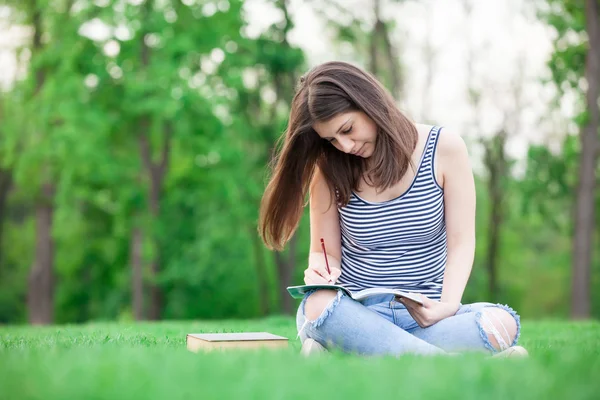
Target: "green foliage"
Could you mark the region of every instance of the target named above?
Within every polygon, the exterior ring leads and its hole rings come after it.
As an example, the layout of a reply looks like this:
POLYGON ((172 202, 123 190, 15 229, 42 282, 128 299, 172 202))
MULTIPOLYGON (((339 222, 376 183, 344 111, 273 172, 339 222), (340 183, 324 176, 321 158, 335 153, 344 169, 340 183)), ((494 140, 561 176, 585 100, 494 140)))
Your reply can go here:
MULTIPOLYGON (((163 316, 167 318, 250 316, 258 315, 257 262, 264 260, 271 302, 277 302, 270 254, 261 246, 262 257, 256 254, 256 218, 271 149, 284 127, 288 102, 305 57, 300 50, 287 44, 277 24, 256 40, 243 37, 242 1, 231 0, 211 9, 209 4, 173 2, 108 2, 104 5, 80 4, 70 12, 48 3, 38 3, 45 37, 42 47, 32 52, 29 75, 5 95, 6 134, 0 141, 3 165, 13 169, 17 182, 9 200, 10 217, 5 226, 5 238, 3 259, 0 321, 25 321, 26 276, 32 261, 33 237, 35 231, 33 211, 41 181, 52 181, 56 186, 54 222, 57 320, 76 322, 92 319, 131 318, 129 253, 131 228, 138 223, 155 243, 145 240, 145 258, 159 256, 161 269, 156 281, 165 296, 163 316), (170 147, 168 169, 163 183, 159 218, 148 215, 148 187, 139 148, 139 135, 148 135, 154 162, 158 163, 167 140, 170 147), (111 37, 93 40, 80 34, 82 27, 92 19, 111 28, 111 37), (280 78, 286 79, 275 107, 262 101, 262 92, 280 78), (257 85, 247 89, 242 76, 248 72, 258 75, 257 85), (164 130, 167 123, 173 133, 167 137, 164 130)), ((23 5, 18 14, 23 23, 32 24, 32 10, 23 5)))
MULTIPOLYGON (((19 52, 32 55, 24 78, 1 96, 0 167, 12 171, 15 184, 8 197, 0 256, 0 323, 24 323, 27 319, 27 278, 35 254, 35 210, 42 182, 52 182, 57 190, 53 199, 56 283, 55 305, 57 322, 82 322, 92 320, 128 320, 132 318, 130 251, 132 227, 140 226, 145 234, 144 258, 158 258, 161 271, 153 280, 164 292, 162 316, 168 319, 255 317, 262 314, 260 282, 264 283, 270 313, 278 313, 280 284, 272 254, 257 240, 256 223, 273 147, 285 128, 291 98, 298 77, 307 69, 304 52, 288 43, 287 34, 293 25, 287 13, 257 38, 246 38, 241 0, 214 3, 190 1, 125 2, 121 1, 79 2, 67 13, 66 2, 37 1, 44 32, 40 48, 33 49, 29 42, 19 52), (148 137, 153 163, 159 163, 165 144, 169 144, 169 160, 162 186, 158 216, 149 213, 149 181, 140 154, 140 136, 148 137), (109 26, 109 37, 92 39, 81 34, 91 20, 109 26)), ((576 137, 567 136, 558 155, 541 145, 530 148, 524 178, 506 178, 507 214, 499 257, 499 298, 527 317, 566 316, 569 302, 571 209, 578 150, 576 137)), ((578 2, 551 1, 545 15, 558 34, 556 51, 550 63, 557 88, 577 90, 583 69, 582 13, 578 2)), ((484 181, 477 176, 477 248, 474 268, 463 302, 487 301, 486 236, 490 203, 484 181)), ((365 65, 369 42, 360 21, 352 20, 348 25, 337 24, 340 46, 355 43, 358 61, 365 65)), ((298 250, 293 280, 301 283, 309 237, 307 212, 298 229, 298 250)), ((33 24, 31 2, 3 1, 12 9, 11 24, 33 24)), ((592 285, 600 288, 600 264, 596 258, 592 285)), ((600 317, 600 292, 595 291, 595 315, 600 317)))
MULTIPOLYGON (((557 243, 565 243, 557 247, 564 249, 560 254, 555 247, 551 253, 559 257, 553 259, 555 275, 562 269, 555 264, 565 262, 570 264, 570 257, 565 253, 570 250, 570 244, 564 242, 564 238, 573 236, 572 210, 574 206, 576 183, 579 166, 580 142, 578 138, 563 132, 564 139, 559 154, 554 154, 541 145, 530 148, 528 156, 528 173, 521 185, 521 189, 524 194, 524 210, 536 212, 549 222, 548 231, 542 232, 544 236, 553 236, 557 243)), ((585 1, 581 0, 549 0, 540 5, 539 15, 554 31, 554 51, 548 63, 551 73, 551 83, 558 89, 557 104, 565 93, 574 94, 576 110, 573 120, 580 129, 588 123, 588 115, 583 87, 585 63, 589 44, 586 29, 585 1)), ((600 297, 594 289, 599 281, 600 257, 597 253, 592 255, 591 275, 592 312, 597 318, 600 314, 600 297)), ((570 283, 570 272, 562 271, 565 284, 570 283)), ((600 210, 600 196, 596 190, 596 210, 600 210)), ((563 307, 571 293, 563 293, 563 307)))

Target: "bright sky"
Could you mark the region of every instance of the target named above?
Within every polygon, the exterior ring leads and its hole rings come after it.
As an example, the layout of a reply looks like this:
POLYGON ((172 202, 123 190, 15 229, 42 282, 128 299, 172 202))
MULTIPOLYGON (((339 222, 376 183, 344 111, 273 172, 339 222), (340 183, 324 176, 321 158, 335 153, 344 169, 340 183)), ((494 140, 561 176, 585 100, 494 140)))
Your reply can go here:
MULTIPOLYGON (((408 0, 400 4, 390 5, 382 10, 386 20, 394 19, 397 26, 392 38, 405 68, 405 98, 402 108, 412 118, 420 122, 442 125, 457 131, 466 138, 493 134, 499 127, 504 113, 508 112, 511 117, 520 116, 521 124, 517 132, 512 135, 508 148, 511 155, 521 159, 525 154, 528 142, 546 140, 552 135, 555 124, 548 119, 548 106, 553 92, 550 86, 539 84, 540 78, 548 76, 546 62, 552 50, 550 30, 536 18, 533 9, 523 11, 527 0, 477 0, 470 19, 466 19, 461 0, 408 0), (466 95, 467 76, 466 69, 467 44, 469 39, 478 50, 475 54, 473 82, 483 89, 483 102, 479 129, 472 123, 474 116, 466 95), (521 113, 511 111, 514 105, 510 91, 515 78, 519 59, 523 59, 525 76, 519 85, 523 94, 521 113), (426 72, 423 48, 428 36, 433 46, 435 56, 432 81, 426 94, 426 72)), ((290 11, 296 25, 289 39, 306 51, 311 66, 327 60, 340 59, 349 60, 349 56, 330 44, 331 35, 322 18, 314 13, 314 1, 290 0, 290 11)), ((245 9, 250 25, 247 32, 250 36, 256 35, 274 22, 281 21, 282 15, 266 0, 246 0, 245 9)), ((19 33, 15 30, 7 32, 6 27, 0 27, 0 81, 4 83, 14 77, 14 54, 11 50, 19 33)), ((372 15, 370 0, 342 0, 344 6, 358 16, 368 18, 372 15)), ((567 117, 571 112, 567 101, 562 114, 567 117)), ((0 19, 6 17, 5 8, 0 7, 0 19)))

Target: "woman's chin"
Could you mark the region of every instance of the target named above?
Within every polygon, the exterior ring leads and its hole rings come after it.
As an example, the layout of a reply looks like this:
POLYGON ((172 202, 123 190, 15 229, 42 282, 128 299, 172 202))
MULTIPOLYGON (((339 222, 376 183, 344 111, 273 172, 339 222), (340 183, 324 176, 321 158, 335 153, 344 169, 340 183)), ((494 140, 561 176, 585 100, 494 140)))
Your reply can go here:
POLYGON ((370 157, 372 154, 372 152, 370 148, 366 148, 360 152, 359 157, 365 158, 365 159, 370 157))

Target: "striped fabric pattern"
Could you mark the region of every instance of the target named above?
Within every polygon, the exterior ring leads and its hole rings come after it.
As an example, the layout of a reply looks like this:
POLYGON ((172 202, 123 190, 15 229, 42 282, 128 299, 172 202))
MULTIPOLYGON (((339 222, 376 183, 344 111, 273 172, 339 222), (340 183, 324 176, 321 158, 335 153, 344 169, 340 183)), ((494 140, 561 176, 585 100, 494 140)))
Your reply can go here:
POLYGON ((441 297, 442 283, 447 257, 447 240, 444 213, 443 190, 435 180, 433 163, 440 127, 434 126, 430 131, 418 168, 417 173, 411 185, 403 195, 385 202, 370 202, 360 198, 356 193, 352 193, 349 204, 344 207, 338 207, 340 217, 342 254, 342 273, 338 282, 352 291, 375 287, 395 288, 423 294, 438 301, 441 297))

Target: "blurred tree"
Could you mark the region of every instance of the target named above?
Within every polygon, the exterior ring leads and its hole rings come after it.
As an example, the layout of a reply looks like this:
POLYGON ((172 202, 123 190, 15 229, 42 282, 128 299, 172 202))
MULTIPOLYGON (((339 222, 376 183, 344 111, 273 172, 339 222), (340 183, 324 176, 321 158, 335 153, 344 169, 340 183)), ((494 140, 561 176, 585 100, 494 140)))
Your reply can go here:
MULTIPOLYGON (((240 204, 247 204, 246 213, 242 217, 252 243, 256 269, 260 310, 261 316, 277 308, 269 306, 268 275, 264 248, 257 234, 257 213, 264 188, 266 178, 265 169, 273 157, 277 142, 284 130, 289 114, 290 105, 298 78, 305 68, 304 54, 301 50, 289 43, 288 36, 294 25, 288 9, 288 0, 276 0, 273 5, 281 12, 282 19, 269 26, 255 41, 243 41, 239 53, 248 57, 235 58, 223 63, 221 67, 223 71, 229 71, 229 75, 238 70, 242 81, 229 80, 229 84, 238 92, 238 101, 233 104, 235 114, 240 116, 238 130, 249 130, 248 134, 239 137, 238 145, 241 152, 247 155, 246 163, 240 165, 245 169, 246 185, 241 185, 240 204)), ((306 241, 296 232, 291 239, 286 251, 272 253, 275 268, 274 285, 281 312, 289 314, 293 312, 293 302, 285 287, 293 284, 294 274, 299 263, 303 265, 306 261, 306 254, 298 251, 306 241)))
POLYGON ((595 201, 597 181, 598 155, 600 151, 600 140, 598 136, 600 117, 598 102, 600 90, 600 6, 596 0, 549 0, 548 5, 540 13, 541 17, 556 30, 558 36, 555 41, 555 50, 550 61, 553 82, 562 94, 568 88, 579 93, 582 83, 585 78, 585 102, 577 121, 580 128, 580 149, 574 217, 571 299, 571 317, 576 318, 586 318, 590 316, 590 300, 591 270, 593 251, 592 243, 595 221, 595 201), (579 39, 575 42, 571 39, 575 36, 579 39))
MULTIPOLYGON (((483 163, 485 168, 487 195, 489 201, 487 209, 488 214, 485 232, 485 241, 486 245, 484 263, 487 273, 488 289, 486 295, 489 301, 496 302, 498 297, 498 265, 500 254, 502 228, 505 221, 505 200, 507 187, 506 182, 510 177, 510 170, 505 150, 508 133, 507 117, 504 118, 503 126, 488 138, 484 134, 482 102, 486 94, 484 88, 489 86, 491 82, 486 82, 486 77, 481 77, 476 74, 476 63, 486 56, 486 43, 482 44, 477 48, 473 43, 473 36, 469 33, 467 40, 467 55, 466 59, 467 79, 467 97, 473 112, 468 131, 478 144, 483 147, 483 163)), ((462 4, 467 21, 472 22, 472 15, 474 4, 472 0, 463 0, 462 4)))
MULTIPOLYGON (((194 168, 202 167, 203 154, 209 153, 209 163, 217 163, 219 156, 210 147, 223 147, 227 144, 222 137, 223 125, 215 113, 231 96, 214 70, 225 54, 222 48, 234 46, 242 25, 241 2, 232 1, 212 7, 198 4, 189 5, 176 1, 162 4, 109 2, 95 4, 43 3, 42 15, 50 33, 40 35, 46 51, 32 58, 31 71, 44 67, 47 71, 44 96, 27 108, 17 106, 21 94, 26 92, 28 80, 9 93, 11 110, 19 111, 10 117, 9 157, 15 159, 19 142, 25 152, 16 164, 18 190, 14 199, 25 196, 43 164, 56 167, 55 214, 60 220, 52 235, 58 242, 56 260, 61 278, 58 301, 61 319, 78 320, 114 314, 128 297, 123 291, 130 278, 122 267, 129 257, 145 268, 154 265, 154 269, 137 271, 134 287, 146 286, 167 289, 169 296, 178 296, 172 285, 189 274, 197 260, 188 263, 187 270, 173 275, 179 254, 184 246, 183 228, 168 230, 169 223, 161 218, 174 213, 161 211, 161 187, 169 184, 169 206, 179 207, 172 201, 184 192, 194 195, 197 189, 209 191, 205 197, 214 204, 223 201, 204 186, 203 177, 194 168), (19 139, 26 121, 35 121, 34 104, 48 113, 39 115, 60 122, 38 146, 29 146, 34 136, 19 139), (198 176, 194 189, 177 186, 187 175, 198 176), (108 29, 109 34, 92 40, 79 35, 93 24, 92 37, 108 29), (161 259, 165 262, 164 274, 156 267, 161 259), (171 150, 176 152, 176 163, 169 162, 171 150), (174 169, 167 182, 170 163, 174 169), (68 13, 68 23, 61 20, 68 13)), ((155 318, 165 310, 157 289, 150 307, 151 317, 155 318)), ((146 317, 140 292, 136 292, 134 308, 136 317, 146 317)), ((28 9, 16 3, 9 6, 19 11, 24 22, 29 18, 28 9)), ((212 225, 214 232, 198 238, 206 241, 219 235, 212 225)), ((170 306, 167 315, 183 315, 170 306)), ((198 296, 197 287, 185 302, 198 296)), ((200 261, 212 262, 204 253, 200 261)), ((239 264, 225 260, 224 266, 239 264)), ((231 230, 235 229, 235 221, 230 219, 231 230)), ((203 216, 204 207, 195 205, 203 216)), ((50 310, 54 301, 45 301, 50 310)), ((240 304, 231 296, 231 304, 240 304)))
MULTIPOLYGON (((285 127, 295 83, 306 67, 303 51, 287 41, 294 22, 285 0, 270 3, 280 18, 260 34, 252 35, 244 19, 243 2, 155 1, 96 1, 38 0, 34 2, 3 1, 10 10, 9 24, 23 33, 16 55, 19 70, 14 83, 0 98, 0 201, 3 238, 0 243, 0 322, 27 322, 27 293, 42 294, 29 286, 27 277, 36 258, 37 226, 38 208, 52 217, 50 234, 42 237, 53 243, 53 300, 47 302, 57 323, 110 319, 151 318, 239 318, 294 311, 285 287, 300 280, 308 244, 308 220, 305 215, 291 243, 284 253, 269 253, 256 234, 257 212, 275 145, 285 127), (34 51, 34 10, 40 10, 39 50, 34 51), (52 183, 51 203, 40 202, 43 184, 52 183)), ((579 137, 566 136, 559 152, 545 145, 531 146, 523 179, 508 173, 513 165, 503 149, 517 130, 517 110, 524 107, 514 94, 512 102, 494 104, 506 117, 493 133, 505 131, 487 141, 488 174, 478 179, 477 266, 464 296, 470 301, 489 300, 488 289, 527 316, 568 315, 565 283, 568 279, 571 191, 577 187, 580 148, 579 137), (489 288, 490 264, 498 271, 493 290, 489 288)), ((394 88, 384 32, 397 49, 394 24, 387 16, 396 6, 395 1, 364 1, 363 14, 356 16, 337 2, 317 5, 338 28, 332 52, 373 69, 388 88, 394 88)), ((584 30, 583 0, 567 12, 558 8, 564 40, 558 43, 551 67, 562 89, 576 92, 583 81, 587 41, 584 30)), ((470 94, 475 112, 489 102, 484 91, 489 86, 469 64, 470 94)), ((468 126, 468 135, 482 134, 480 117, 468 126)), ((472 57, 486 58, 480 47, 472 57)), ((555 125, 556 133, 569 131, 564 126, 555 125)), ((586 124, 587 112, 576 120, 586 124)), ((590 285, 600 284, 598 273, 590 285)))
POLYGON ((389 24, 382 20, 381 0, 372 0, 374 23, 370 40, 370 70, 374 75, 383 79, 387 71, 389 78, 389 88, 395 99, 401 99, 401 94, 402 86, 399 61, 399 58, 392 43, 389 24), (387 68, 379 68, 382 60, 387 64, 387 68))
MULTIPOLYGON (((7 200, 10 189, 11 190, 13 182, 13 176, 12 171, 9 165, 4 165, 0 164, 0 280, 2 279, 3 268, 4 264, 3 253, 3 241, 4 225, 7 214, 7 200)), ((5 132, 7 128, 6 126, 0 128, 0 163, 8 158, 2 156, 4 151, 2 139, 6 134, 5 132)), ((0 122, 4 122, 5 104, 5 99, 0 97, 0 122)))
POLYGON ((422 45, 423 66, 425 70, 424 86, 422 92, 422 103, 420 109, 420 121, 423 123, 428 123, 435 124, 431 109, 432 109, 431 103, 434 97, 432 97, 432 85, 436 70, 436 62, 439 56, 439 49, 434 45, 433 34, 434 25, 433 22, 433 13, 427 11, 425 18, 426 31, 424 41, 422 45))
MULTIPOLYGON (((35 258, 29 275, 28 306, 30 324, 47 324, 53 322, 54 314, 54 240, 51 233, 53 222, 55 183, 46 161, 43 164, 41 173, 42 177, 36 203, 36 237, 35 258)), ((42 40, 43 31, 42 22, 42 5, 36 0, 30 0, 26 6, 33 32, 33 38, 31 46, 32 57, 35 61, 43 49, 42 40)), ((39 95, 45 83, 48 69, 42 66, 35 71, 33 96, 39 95)), ((33 130, 41 129, 41 131, 31 133, 44 136, 43 127, 39 125, 33 130)), ((55 124, 59 121, 51 121, 55 124)))
POLYGON ((35 242, 27 289, 28 318, 32 324, 46 324, 54 321, 56 269, 56 231, 60 228, 55 224, 57 201, 57 196, 69 183, 69 173, 77 164, 77 143, 78 130, 84 123, 86 112, 78 113, 78 98, 82 88, 82 77, 75 72, 81 47, 76 45, 77 31, 82 20, 72 12, 74 1, 51 2, 39 0, 31 0, 27 2, 5 2, 10 8, 14 26, 22 24, 28 27, 29 38, 19 52, 28 54, 29 62, 21 67, 27 72, 25 80, 16 83, 9 97, 11 114, 6 116, 6 147, 8 162, 13 168, 15 185, 21 193, 33 200, 33 210, 26 205, 23 214, 33 213, 35 220, 35 242))
POLYGON ((523 54, 518 57, 517 70, 507 94, 509 98, 510 106, 498 105, 498 109, 504 108, 500 129, 490 138, 482 138, 481 142, 484 148, 484 162, 487 172, 487 184, 490 200, 490 204, 488 224, 486 261, 489 277, 488 286, 490 294, 490 301, 495 302, 501 301, 498 275, 501 263, 502 247, 502 237, 507 218, 507 209, 509 198, 514 196, 511 183, 514 179, 512 169, 514 162, 506 151, 508 140, 522 134, 522 120, 524 111, 528 109, 528 104, 524 103, 523 88, 525 84, 525 58, 523 54))
MULTIPOLYGON (((39 180, 33 190, 36 201, 35 209, 36 221, 36 235, 34 259, 29 273, 28 302, 29 321, 33 324, 47 324, 53 322, 54 316, 54 241, 52 234, 54 207, 55 183, 55 169, 50 165, 51 155, 46 153, 40 155, 37 161, 40 168, 39 180)), ((30 143, 43 142, 51 136, 53 128, 62 125, 62 121, 54 115, 44 115, 43 104, 44 98, 51 89, 44 93, 49 67, 48 59, 44 60, 44 53, 50 45, 42 42, 42 36, 51 34, 53 30, 62 28, 60 24, 54 25, 51 20, 56 15, 54 10, 49 9, 44 1, 30 0, 23 3, 16 3, 11 5, 18 7, 23 19, 31 27, 31 42, 29 46, 32 60, 31 86, 25 88, 25 104, 28 110, 39 115, 39 118, 32 118, 31 123, 27 126, 24 139, 30 143)), ((62 4, 66 8, 66 14, 71 4, 62 4)), ((62 18, 65 10, 61 9, 58 13, 62 18)), ((21 147, 22 143, 20 139, 17 148, 21 147)))
POLYGON ((402 2, 405 0, 364 0, 359 7, 348 8, 345 3, 337 1, 314 3, 315 11, 323 18, 334 33, 335 44, 351 54, 344 54, 344 58, 350 58, 354 61, 364 66, 383 83, 398 101, 402 100, 403 90, 403 82, 402 57, 398 50, 398 45, 393 42, 392 33, 396 25, 393 19, 385 19, 384 15, 389 14, 381 10, 402 2), (365 13, 361 10, 371 10, 371 13, 365 13))
MULTIPOLYGON (((134 317, 157 319, 163 317, 164 295, 161 284, 161 263, 166 261, 162 253, 164 237, 161 233, 161 217, 165 180, 169 172, 172 148, 186 146, 193 152, 203 149, 214 138, 218 140, 220 128, 215 129, 215 108, 227 93, 219 94, 220 79, 210 77, 216 65, 222 62, 225 55, 223 48, 232 39, 238 38, 241 25, 240 12, 241 2, 232 1, 221 7, 212 9, 200 4, 175 1, 161 3, 148 0, 139 5, 126 5, 122 10, 113 12, 109 20, 112 27, 124 24, 132 33, 132 40, 121 40, 120 50, 111 68, 121 72, 112 78, 114 94, 124 96, 125 103, 108 103, 108 110, 120 113, 120 133, 114 137, 114 145, 125 144, 128 149, 137 148, 139 160, 137 172, 131 170, 133 181, 127 186, 139 188, 138 200, 131 204, 130 249, 130 265, 132 269, 132 294, 134 317), (207 89, 203 94, 193 81, 210 76, 207 89), (149 307, 144 311, 145 287, 148 287, 149 307), (208 117, 213 119, 212 123, 199 123, 208 117), (202 133, 207 128, 213 132, 202 133), (128 68, 130 76, 124 76, 128 68)), ((179 156, 195 157, 184 151, 179 156)))
POLYGON ((591 268, 593 249, 592 242, 594 233, 595 215, 595 196, 597 184, 597 179, 596 175, 600 150, 599 130, 600 126, 600 111, 598 102, 600 93, 600 5, 597 0, 585 0, 585 27, 588 37, 585 72, 584 76, 587 83, 586 98, 587 116, 581 130, 581 153, 576 207, 572 291, 572 305, 571 312, 573 318, 588 318, 590 314, 590 298, 591 268))
MULTIPOLYGON (((294 26, 288 10, 288 0, 279 0, 275 3, 284 15, 284 23, 280 24, 281 28, 271 27, 276 31, 271 33, 279 36, 281 40, 280 52, 274 60, 272 56, 265 59, 265 63, 272 77, 276 98, 272 105, 270 123, 274 127, 278 126, 276 118, 278 108, 283 102, 285 111, 289 113, 289 105, 293 96, 296 83, 299 77, 303 59, 302 53, 297 49, 291 46, 288 41, 288 35, 294 26), (286 59, 285 63, 281 62, 286 59)), ((287 254, 285 255, 280 252, 274 253, 279 278, 277 282, 282 306, 282 311, 287 314, 294 313, 292 299, 287 292, 286 287, 293 285, 293 273, 296 268, 296 261, 298 257, 298 236, 297 231, 290 240, 287 254)), ((272 141, 271 149, 275 145, 276 141, 272 141)))

